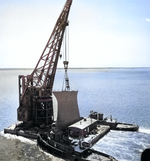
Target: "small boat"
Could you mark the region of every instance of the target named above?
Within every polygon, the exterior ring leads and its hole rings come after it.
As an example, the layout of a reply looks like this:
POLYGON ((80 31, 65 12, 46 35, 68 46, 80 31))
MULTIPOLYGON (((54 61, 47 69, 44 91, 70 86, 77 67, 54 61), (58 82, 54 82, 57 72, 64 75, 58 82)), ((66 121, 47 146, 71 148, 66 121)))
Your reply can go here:
POLYGON ((72 144, 71 139, 69 142, 69 140, 65 142, 58 142, 54 140, 51 139, 48 135, 43 133, 39 133, 37 138, 37 142, 40 147, 44 150, 58 157, 60 157, 64 159, 68 159, 71 161, 118 161, 113 157, 111 156, 101 152, 95 150, 90 148, 91 147, 84 146, 82 145, 81 147, 81 142, 78 143, 80 144, 73 142, 72 144))
POLYGON ((138 131, 139 127, 138 125, 133 124, 123 123, 117 122, 117 119, 113 119, 111 115, 110 118, 103 118, 103 114, 96 112, 91 111, 89 117, 95 119, 97 119, 99 124, 104 125, 110 126, 110 130, 114 130, 129 131, 138 131))
POLYGON ((114 129, 115 130, 128 131, 136 131, 140 128, 139 127, 138 125, 123 123, 119 123, 119 121, 114 129))

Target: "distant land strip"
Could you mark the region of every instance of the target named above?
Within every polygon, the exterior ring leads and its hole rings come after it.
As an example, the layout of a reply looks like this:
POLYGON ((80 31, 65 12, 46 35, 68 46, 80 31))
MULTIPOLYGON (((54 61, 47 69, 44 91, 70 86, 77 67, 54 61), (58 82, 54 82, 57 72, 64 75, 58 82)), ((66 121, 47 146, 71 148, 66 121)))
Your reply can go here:
MULTIPOLYGON (((80 70, 85 69, 131 69, 146 68, 150 68, 150 67, 70 67, 69 69, 68 67, 68 71, 70 69, 82 69, 80 70)), ((34 70, 34 68, 0 68, 0 70, 34 70)), ((63 69, 65 68, 56 68, 59 70, 63 69)))

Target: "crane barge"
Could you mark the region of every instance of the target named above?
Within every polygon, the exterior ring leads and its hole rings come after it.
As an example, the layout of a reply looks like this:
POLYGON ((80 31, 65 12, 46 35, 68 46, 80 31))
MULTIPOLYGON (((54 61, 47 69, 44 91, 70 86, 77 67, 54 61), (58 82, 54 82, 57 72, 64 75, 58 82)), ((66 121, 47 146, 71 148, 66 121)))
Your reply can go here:
POLYGON ((51 35, 38 61, 36 66, 31 74, 26 76, 22 75, 19 75, 19 106, 17 110, 17 118, 20 123, 13 125, 8 128, 4 129, 4 133, 8 133, 18 135, 25 137, 37 139, 38 144, 54 155, 58 155, 62 157, 67 159, 76 161, 85 160, 97 160, 104 159, 108 161, 116 161, 116 159, 106 154, 91 149, 92 145, 96 142, 111 130, 128 130, 136 131, 138 128, 138 126, 130 124, 114 123, 111 118, 111 122, 107 120, 102 117, 103 115, 96 112, 92 112, 88 118, 80 117, 78 105, 77 100, 77 95, 78 91, 71 91, 70 88, 68 74, 67 75, 68 63, 66 56, 64 61, 65 77, 65 90, 61 91, 53 91, 53 86, 59 57, 61 57, 60 51, 61 49, 62 43, 66 28, 69 25, 68 18, 69 13, 72 2, 72 0, 67 0, 61 13, 57 20, 51 35), (56 122, 54 119, 54 114, 53 109, 56 108, 53 104, 53 97, 56 96, 58 109, 57 118, 56 122))

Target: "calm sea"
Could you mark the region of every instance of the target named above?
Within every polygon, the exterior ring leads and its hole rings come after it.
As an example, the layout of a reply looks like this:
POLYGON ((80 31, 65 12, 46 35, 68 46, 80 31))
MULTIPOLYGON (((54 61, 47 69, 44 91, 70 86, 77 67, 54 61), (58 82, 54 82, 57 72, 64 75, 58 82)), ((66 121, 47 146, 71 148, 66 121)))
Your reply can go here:
MULTIPOLYGON (((72 90, 78 90, 78 104, 81 116, 88 116, 90 111, 92 110, 103 113, 105 118, 111 115, 115 118, 120 122, 133 123, 138 124, 140 128, 138 132, 132 132, 112 131, 109 133, 93 146, 93 148, 109 154, 113 156, 120 161, 140 161, 140 157, 143 150, 150 147, 150 68, 120 68, 116 69, 111 68, 107 69, 70 69, 68 73, 70 81, 70 85, 72 90)), ((19 104, 18 99, 18 75, 26 75, 31 74, 32 70, 14 70, 0 70, 0 140, 0 161, 24 161, 35 160, 39 161, 50 160, 57 161, 62 160, 44 152, 37 146, 35 140, 30 140, 19 137, 14 136, 7 134, 4 135, 3 130, 6 126, 7 127, 12 124, 17 122, 17 108, 19 104)), ((64 70, 58 69, 55 79, 54 90, 61 90, 62 88, 64 74, 64 70)))

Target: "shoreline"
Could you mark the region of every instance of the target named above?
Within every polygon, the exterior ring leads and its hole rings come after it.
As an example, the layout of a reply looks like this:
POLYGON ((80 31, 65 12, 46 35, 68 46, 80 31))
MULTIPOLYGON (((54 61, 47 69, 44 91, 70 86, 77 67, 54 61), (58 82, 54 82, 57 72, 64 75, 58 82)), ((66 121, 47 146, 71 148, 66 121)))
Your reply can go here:
MULTIPOLYGON (((69 70, 95 70, 95 69, 100 70, 109 69, 107 70, 112 69, 144 69, 148 68, 146 69, 150 68, 150 67, 70 67, 69 70)), ((0 71, 9 70, 32 70, 35 68, 0 68, 0 71)), ((63 70, 65 68, 56 68, 59 70, 63 70)))

